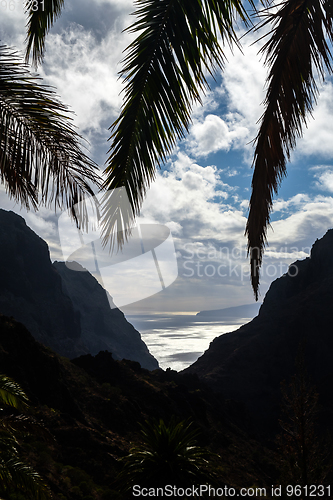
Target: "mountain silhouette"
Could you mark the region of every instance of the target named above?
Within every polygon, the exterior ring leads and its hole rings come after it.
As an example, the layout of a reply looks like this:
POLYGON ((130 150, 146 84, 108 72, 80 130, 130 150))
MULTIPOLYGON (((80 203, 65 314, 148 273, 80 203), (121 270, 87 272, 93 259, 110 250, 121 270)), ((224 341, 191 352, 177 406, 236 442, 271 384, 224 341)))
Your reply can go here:
POLYGON ((106 292, 92 275, 88 271, 78 272, 68 269, 64 263, 51 263, 48 246, 45 241, 35 234, 26 224, 25 220, 17 214, 0 209, 0 313, 14 318, 25 325, 35 339, 64 356, 72 358, 85 354, 96 354, 101 350, 107 350, 112 353, 115 359, 130 359, 138 362, 145 368, 152 370, 158 367, 158 363, 149 352, 140 335, 117 308, 111 309, 106 292))
POLYGON ((237 330, 215 338, 207 350, 195 363, 185 370, 185 373, 196 374, 224 398, 236 401, 241 404, 258 429, 263 430, 273 422, 277 422, 280 410, 281 390, 281 382, 290 380, 296 369, 295 364, 297 353, 302 350, 308 378, 316 387, 320 395, 320 401, 325 407, 328 419, 332 419, 333 407, 333 397, 331 389, 333 380, 333 230, 329 230, 322 239, 316 241, 312 248, 310 257, 292 264, 287 273, 272 283, 265 297, 257 317, 237 330))

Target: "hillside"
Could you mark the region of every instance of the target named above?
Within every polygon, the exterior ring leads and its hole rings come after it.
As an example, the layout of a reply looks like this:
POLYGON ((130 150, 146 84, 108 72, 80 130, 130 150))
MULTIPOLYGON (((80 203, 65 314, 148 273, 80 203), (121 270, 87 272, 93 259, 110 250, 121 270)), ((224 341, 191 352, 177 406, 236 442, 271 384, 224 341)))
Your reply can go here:
POLYGON ((293 276, 286 274, 272 283, 265 297, 258 316, 237 330, 214 339, 209 348, 185 373, 197 375, 222 397, 243 404, 245 409, 251 416, 257 432, 275 431, 281 396, 280 384, 284 380, 288 381, 295 372, 295 361, 298 350, 303 348, 306 368, 310 379, 320 393, 320 402, 325 409, 324 421, 330 426, 333 419, 333 397, 331 389, 333 382, 333 314, 332 310, 333 296, 333 230, 329 230, 324 237, 313 245, 310 258, 295 262, 291 268, 293 276))
POLYGON ((268 485, 276 478, 273 452, 248 436, 246 419, 238 407, 217 397, 200 382, 196 376, 178 374, 170 370, 156 370, 152 372, 142 369, 138 363, 129 361, 114 361, 108 352, 101 352, 95 357, 88 355, 82 356, 71 362, 35 341, 23 325, 0 315, 0 360, 1 370, 19 382, 28 394, 32 403, 31 414, 49 430, 47 438, 30 436, 22 444, 25 456, 46 479, 52 490, 54 500, 76 500, 82 498, 97 500, 111 500, 119 498, 115 484, 115 479, 122 466, 120 459, 127 454, 131 444, 140 440, 139 423, 152 418, 163 418, 168 422, 172 415, 182 419, 190 418, 201 430, 200 444, 220 454, 214 465, 221 485, 225 484, 237 488, 255 484, 268 485))

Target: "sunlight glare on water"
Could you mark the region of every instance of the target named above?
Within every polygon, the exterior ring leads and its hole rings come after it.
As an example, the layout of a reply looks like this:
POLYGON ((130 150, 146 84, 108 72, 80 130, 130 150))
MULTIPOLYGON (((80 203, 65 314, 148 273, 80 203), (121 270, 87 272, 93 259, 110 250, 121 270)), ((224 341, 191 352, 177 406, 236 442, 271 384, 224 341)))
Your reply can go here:
POLYGON ((179 372, 192 364, 208 349, 210 343, 214 338, 226 333, 235 331, 242 325, 252 319, 242 318, 235 322, 231 322, 225 323, 221 321, 199 321, 196 316, 144 316, 133 316, 126 317, 141 334, 142 339, 146 344, 150 352, 158 361, 161 368, 164 369, 170 368, 179 372))

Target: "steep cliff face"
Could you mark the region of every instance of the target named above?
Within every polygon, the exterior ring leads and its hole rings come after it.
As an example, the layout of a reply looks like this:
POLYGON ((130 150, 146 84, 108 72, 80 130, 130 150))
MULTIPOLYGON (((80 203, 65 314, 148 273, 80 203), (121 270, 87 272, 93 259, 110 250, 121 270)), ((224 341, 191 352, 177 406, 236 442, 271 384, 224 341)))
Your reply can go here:
POLYGON ((70 269, 62 262, 55 262, 53 265, 61 277, 63 284, 63 289, 71 299, 75 310, 79 313, 81 322, 81 339, 91 354, 95 355, 100 351, 106 350, 110 351, 115 359, 127 359, 139 361, 142 366, 151 370, 158 368, 156 360, 150 354, 139 333, 126 319, 124 315, 119 309, 115 308, 111 309, 106 291, 90 273, 77 264, 77 268, 81 268, 81 271, 75 271, 70 269))
POLYGON ((23 218, 14 213, 0 210, 0 312, 8 316, 12 316, 18 321, 23 323, 38 341, 47 345, 62 354, 71 357, 75 356, 84 349, 80 341, 80 321, 79 314, 75 312, 69 297, 63 293, 61 279, 51 263, 47 244, 32 231, 26 224, 23 218))
POLYGON ((317 240, 313 246, 310 258, 292 264, 289 275, 283 276, 272 283, 257 317, 236 331, 216 338, 201 358, 185 371, 191 373, 195 373, 207 381, 214 390, 220 392, 223 397, 241 402, 260 426, 278 416, 281 393, 280 385, 283 380, 288 381, 295 372, 295 359, 300 346, 304 346, 305 364, 310 378, 317 388, 326 409, 333 409, 333 398, 331 392, 333 379, 333 230, 329 230, 321 240, 317 240))
POLYGON ((64 264, 59 263, 52 265, 47 244, 28 227, 23 218, 12 212, 0 210, 0 313, 13 317, 27 327, 35 339, 59 353, 70 358, 89 353, 95 354, 100 350, 108 350, 114 353, 116 359, 128 358, 139 362, 144 368, 153 369, 158 367, 158 363, 150 354, 139 333, 127 321, 122 313, 116 309, 111 310, 107 300, 106 293, 89 272, 76 272, 68 270, 64 264))

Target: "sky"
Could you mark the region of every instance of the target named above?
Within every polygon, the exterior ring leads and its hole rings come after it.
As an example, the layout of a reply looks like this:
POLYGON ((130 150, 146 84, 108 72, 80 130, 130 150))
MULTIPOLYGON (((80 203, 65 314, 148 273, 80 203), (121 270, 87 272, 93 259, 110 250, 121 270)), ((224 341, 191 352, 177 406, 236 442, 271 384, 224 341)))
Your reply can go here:
MULTIPOLYGON (((223 72, 217 72, 215 80, 210 79, 210 89, 203 98, 203 105, 194 106, 189 134, 177 144, 173 154, 159 170, 143 205, 141 221, 168 226, 171 232, 177 257, 178 277, 169 286, 154 295, 123 306, 126 314, 183 313, 193 314, 202 310, 223 308, 253 303, 254 299, 250 284, 246 242, 244 234, 251 188, 253 148, 252 142, 258 130, 258 121, 262 115, 266 72, 263 61, 258 54, 260 43, 253 44, 257 35, 252 33, 242 38, 243 51, 226 49, 227 62, 223 72)), ((135 8, 131 0, 74 0, 65 2, 66 8, 47 37, 45 59, 38 71, 46 83, 55 87, 59 96, 75 113, 74 121, 80 134, 89 141, 89 153, 102 169, 107 157, 109 128, 118 115, 122 101, 122 83, 118 77, 124 50, 133 36, 122 31, 136 19, 131 14, 135 8)), ((309 255, 311 245, 333 226, 333 80, 327 79, 325 83, 318 82, 320 93, 314 112, 288 164, 288 175, 283 181, 275 200, 262 271, 260 297, 261 302, 271 282, 287 272, 290 264, 309 255)), ((43 207, 37 212, 26 212, 8 198, 0 185, 0 208, 14 211, 24 217, 31 228, 48 242, 52 260, 64 260, 57 227, 60 214, 43 207)), ((24 47, 25 21, 22 2, 12 0, 0 3, 0 41, 21 51, 24 47)), ((239 35, 244 34, 244 28, 239 26, 239 35)))

